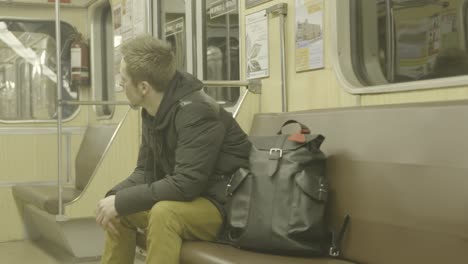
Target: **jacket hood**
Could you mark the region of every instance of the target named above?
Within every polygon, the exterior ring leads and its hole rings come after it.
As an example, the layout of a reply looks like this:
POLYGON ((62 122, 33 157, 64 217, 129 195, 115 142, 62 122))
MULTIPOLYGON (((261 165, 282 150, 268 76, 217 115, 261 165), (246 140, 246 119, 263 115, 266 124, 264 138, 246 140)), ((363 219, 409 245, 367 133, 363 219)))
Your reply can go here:
POLYGON ((170 83, 168 87, 164 93, 160 106, 154 118, 149 115, 145 109, 142 110, 142 118, 152 123, 152 127, 157 129, 161 129, 167 125, 169 121, 168 114, 175 104, 178 104, 181 99, 190 94, 203 88, 203 83, 195 77, 188 73, 176 71, 174 77, 170 83))

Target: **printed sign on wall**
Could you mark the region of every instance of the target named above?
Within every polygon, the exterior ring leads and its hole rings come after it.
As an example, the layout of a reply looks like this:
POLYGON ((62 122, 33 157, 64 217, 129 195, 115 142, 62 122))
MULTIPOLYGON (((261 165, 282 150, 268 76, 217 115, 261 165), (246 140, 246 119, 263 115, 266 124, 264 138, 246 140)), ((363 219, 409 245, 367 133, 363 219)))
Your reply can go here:
POLYGON ((302 71, 321 68, 324 68, 323 55, 323 0, 296 0, 296 36, 295 40, 296 52, 296 60, 295 61, 296 71, 302 71))
POLYGON ((246 16, 246 45, 247 79, 252 79, 265 77, 269 77, 268 36, 268 22, 266 14, 266 9, 246 16))

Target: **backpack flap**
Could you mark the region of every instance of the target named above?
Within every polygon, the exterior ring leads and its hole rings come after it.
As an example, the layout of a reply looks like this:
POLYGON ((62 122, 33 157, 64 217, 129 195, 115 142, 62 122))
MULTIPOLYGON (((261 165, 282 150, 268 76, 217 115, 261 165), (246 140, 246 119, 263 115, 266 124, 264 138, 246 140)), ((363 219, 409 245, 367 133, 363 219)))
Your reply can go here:
POLYGON ((324 138, 322 135, 308 135, 300 134, 304 137, 304 141, 290 140, 293 139, 290 135, 264 136, 255 136, 249 137, 249 139, 253 145, 253 151, 250 156, 250 164, 257 164, 257 168, 262 168, 258 171, 254 171, 254 173, 260 175, 266 173, 270 178, 277 172, 281 158, 285 155, 302 147, 314 148, 314 147, 318 149, 324 138), (267 159, 264 157, 268 154, 267 159), (258 163, 264 163, 261 165, 258 163))

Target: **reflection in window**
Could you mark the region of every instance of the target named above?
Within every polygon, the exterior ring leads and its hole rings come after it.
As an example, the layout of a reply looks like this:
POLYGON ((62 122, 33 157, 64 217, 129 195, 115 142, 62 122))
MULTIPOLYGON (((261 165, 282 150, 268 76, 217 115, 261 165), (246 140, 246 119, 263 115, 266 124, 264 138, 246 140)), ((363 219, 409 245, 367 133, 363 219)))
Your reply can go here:
MULTIPOLYGON (((56 60, 55 21, 30 21, 7 19, 1 19, 0 24, 0 120, 44 120, 56 118, 56 60)), ((77 100, 78 94, 70 89, 70 52, 64 52, 70 50, 71 39, 76 36, 76 31, 69 25, 62 22, 61 27, 62 57, 61 57, 63 80, 62 94, 64 100, 77 100)), ((76 111, 77 106, 69 105, 63 108, 63 118, 68 118, 76 111)))
POLYGON ((167 42, 171 43, 174 53, 176 57, 176 61, 177 69, 183 71, 187 71, 187 58, 186 60, 187 52, 186 37, 185 18, 186 20, 185 11, 186 6, 185 4, 185 0, 162 0, 160 3, 161 7, 162 29, 162 35, 167 42))
MULTIPOLYGON (((218 1, 212 0, 206 1, 205 18, 205 47, 206 60, 204 72, 204 80, 239 80, 240 76, 239 56, 239 30, 238 7, 237 1, 231 0, 218 1)), ((224 87, 220 88, 214 87, 209 87, 204 90, 219 102, 226 106, 230 106, 236 103, 239 97, 239 87, 224 87)))
POLYGON ((352 23, 351 30, 353 54, 352 58, 354 71, 362 83, 366 85, 374 85, 412 81, 461 75, 468 74, 468 62, 465 26, 466 9, 465 0, 435 1, 405 0, 351 0, 351 11, 352 23))

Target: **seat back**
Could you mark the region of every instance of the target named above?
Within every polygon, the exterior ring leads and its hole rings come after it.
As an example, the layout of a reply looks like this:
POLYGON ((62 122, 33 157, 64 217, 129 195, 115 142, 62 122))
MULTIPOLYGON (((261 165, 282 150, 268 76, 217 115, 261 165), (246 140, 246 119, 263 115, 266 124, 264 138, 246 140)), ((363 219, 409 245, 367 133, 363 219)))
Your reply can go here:
POLYGON ((433 103, 388 106, 347 108, 286 113, 282 114, 258 114, 253 121, 251 135, 274 135, 283 122, 293 119, 303 123, 308 126, 313 134, 320 133, 326 137, 321 149, 328 155, 327 167, 331 191, 330 216, 336 227, 346 214, 351 214, 351 222, 343 246, 343 256, 355 262, 375 264, 414 263, 434 264, 439 263, 464 263, 468 258, 468 164, 467 160, 468 154, 468 101, 433 103))
POLYGON ((82 191, 88 183, 91 177, 98 166, 108 146, 109 146, 116 131, 118 124, 108 124, 104 125, 95 125, 87 127, 85 134, 80 146, 75 162, 75 188, 82 191))

